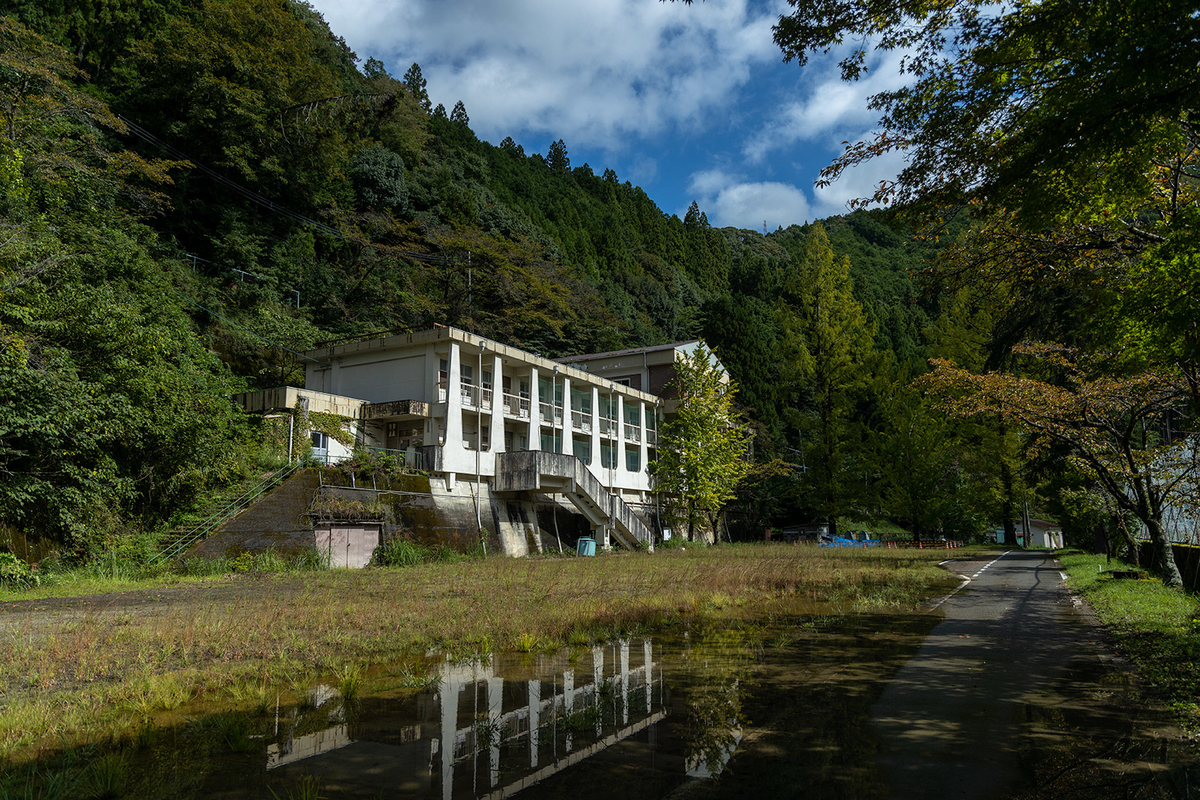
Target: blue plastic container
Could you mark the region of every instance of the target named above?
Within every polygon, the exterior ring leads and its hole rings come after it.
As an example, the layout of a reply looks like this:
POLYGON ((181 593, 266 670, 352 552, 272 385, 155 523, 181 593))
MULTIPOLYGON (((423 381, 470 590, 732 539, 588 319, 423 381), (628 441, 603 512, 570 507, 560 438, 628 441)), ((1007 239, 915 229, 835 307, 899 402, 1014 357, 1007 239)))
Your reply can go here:
POLYGON ((581 537, 577 542, 577 556, 595 556, 596 550, 596 541, 590 537, 581 537))

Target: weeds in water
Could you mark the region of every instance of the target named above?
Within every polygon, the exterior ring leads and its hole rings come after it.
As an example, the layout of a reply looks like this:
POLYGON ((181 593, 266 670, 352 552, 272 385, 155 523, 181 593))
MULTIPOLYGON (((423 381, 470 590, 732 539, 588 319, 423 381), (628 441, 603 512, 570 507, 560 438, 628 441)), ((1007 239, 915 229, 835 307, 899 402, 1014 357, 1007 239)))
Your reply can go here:
POLYGON ((105 800, 121 797, 126 779, 126 766, 124 755, 120 753, 108 753, 101 756, 92 763, 88 771, 88 781, 90 789, 90 797, 100 800, 105 800))
POLYGON ((273 798, 277 800, 323 800, 320 791, 320 778, 309 774, 303 775, 296 786, 288 788, 282 796, 276 793, 273 789, 269 789, 273 798))
POLYGON ((346 665, 336 672, 338 690, 344 702, 353 702, 359 695, 364 675, 362 667, 358 665, 346 665))
POLYGON ((250 738, 251 726, 249 718, 244 714, 235 712, 219 715, 214 719, 213 723, 217 733, 227 745, 230 751, 234 753, 240 753, 249 752, 252 746, 250 738))
POLYGON ((501 740, 501 725, 498 720, 484 719, 479 719, 475 725, 475 734, 476 744, 479 749, 486 749, 499 744, 501 740))
POLYGON ((515 652, 526 653, 532 652, 538 648, 539 640, 535 635, 526 632, 522 632, 516 639, 514 645, 515 652))
POLYGON ((262 681, 248 680, 250 681, 236 681, 227 688, 227 692, 234 703, 240 706, 248 706, 253 713, 262 714, 273 708, 275 696, 268 685, 262 681))

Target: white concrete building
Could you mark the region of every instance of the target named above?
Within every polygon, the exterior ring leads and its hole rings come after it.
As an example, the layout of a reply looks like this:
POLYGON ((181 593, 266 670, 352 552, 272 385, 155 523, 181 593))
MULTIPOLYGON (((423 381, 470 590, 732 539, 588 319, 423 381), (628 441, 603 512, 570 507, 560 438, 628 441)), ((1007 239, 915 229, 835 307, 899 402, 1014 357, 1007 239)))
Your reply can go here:
MULTIPOLYGON (((661 395, 674 375, 673 362, 696 349, 697 341, 551 360, 453 327, 435 326, 383 338, 335 343, 307 352, 306 388, 283 387, 235 397, 248 411, 292 410, 298 404, 344 416, 359 445, 406 453, 409 463, 429 473, 435 499, 444 498, 448 514, 456 497, 460 508, 472 507, 479 528, 499 531, 504 550, 518 556, 528 551, 524 536, 509 529, 514 525, 538 526, 536 505, 565 499, 585 517, 600 546, 609 546, 612 537, 625 546, 654 541, 653 486, 649 472, 663 415, 674 410, 661 395)), ((348 456, 321 434, 313 432, 314 456, 335 459, 348 456)), ((467 528, 462 512, 447 527, 467 528)))
POLYGON ((645 502, 651 486, 647 469, 656 441, 661 410, 659 397, 590 372, 453 328, 439 326, 389 337, 337 345, 307 352, 306 390, 364 401, 358 414, 365 444, 390 450, 421 450, 425 468, 442 476, 450 489, 459 481, 495 478, 497 454, 518 451, 543 451, 576 456, 607 489, 627 500, 645 502))

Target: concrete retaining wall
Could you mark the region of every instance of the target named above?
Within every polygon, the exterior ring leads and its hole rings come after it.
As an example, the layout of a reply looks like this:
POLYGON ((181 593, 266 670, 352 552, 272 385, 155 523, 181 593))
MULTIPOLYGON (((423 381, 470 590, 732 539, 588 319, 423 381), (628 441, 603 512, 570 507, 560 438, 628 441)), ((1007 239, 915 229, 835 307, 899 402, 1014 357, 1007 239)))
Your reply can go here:
MULTIPOLYGON (((306 514, 320 491, 368 504, 377 502, 383 506, 382 542, 396 536, 406 536, 428 545, 446 545, 465 552, 478 546, 475 482, 459 481, 449 490, 443 481, 420 475, 404 475, 376 491, 332 484, 337 475, 328 470, 323 481, 315 468, 298 471, 274 491, 266 495, 191 550, 189 556, 216 557, 271 548, 290 555, 315 545, 312 519, 306 514)), ((589 523, 563 496, 532 493, 493 495, 486 481, 480 487, 482 525, 487 531, 487 553, 518 557, 536 553, 558 552, 560 539, 564 550, 574 550, 578 537, 590 535, 589 523)))

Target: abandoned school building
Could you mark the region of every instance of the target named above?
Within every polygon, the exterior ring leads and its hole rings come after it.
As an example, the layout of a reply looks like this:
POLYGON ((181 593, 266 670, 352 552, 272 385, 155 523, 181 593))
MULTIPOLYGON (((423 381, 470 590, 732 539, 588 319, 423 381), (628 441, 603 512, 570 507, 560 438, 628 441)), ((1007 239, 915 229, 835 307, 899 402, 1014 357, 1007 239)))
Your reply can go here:
MULTIPOLYGON (((354 441, 348 445, 314 429, 311 434, 313 460, 334 464, 350 457, 355 446, 380 449, 420 471, 400 489, 369 489, 390 511, 383 520, 345 524, 294 512, 307 495, 366 491, 365 487, 326 486, 319 470, 291 477, 293 502, 280 501, 271 521, 249 511, 200 547, 215 554, 230 547, 252 549, 306 540, 348 555, 332 561, 350 566, 363 565, 380 538, 400 529, 425 542, 475 543, 483 530, 486 550, 514 556, 572 547, 581 535, 593 535, 599 547, 651 545, 662 535, 649 472, 662 419, 676 409, 669 391, 676 360, 696 350, 696 341, 569 357, 553 360, 452 327, 435 326, 382 338, 338 343, 307 352, 306 388, 282 387, 237 395, 234 400, 246 410, 295 423, 295 413, 338 414, 354 441)), ((286 485, 273 494, 289 497, 286 485)))

